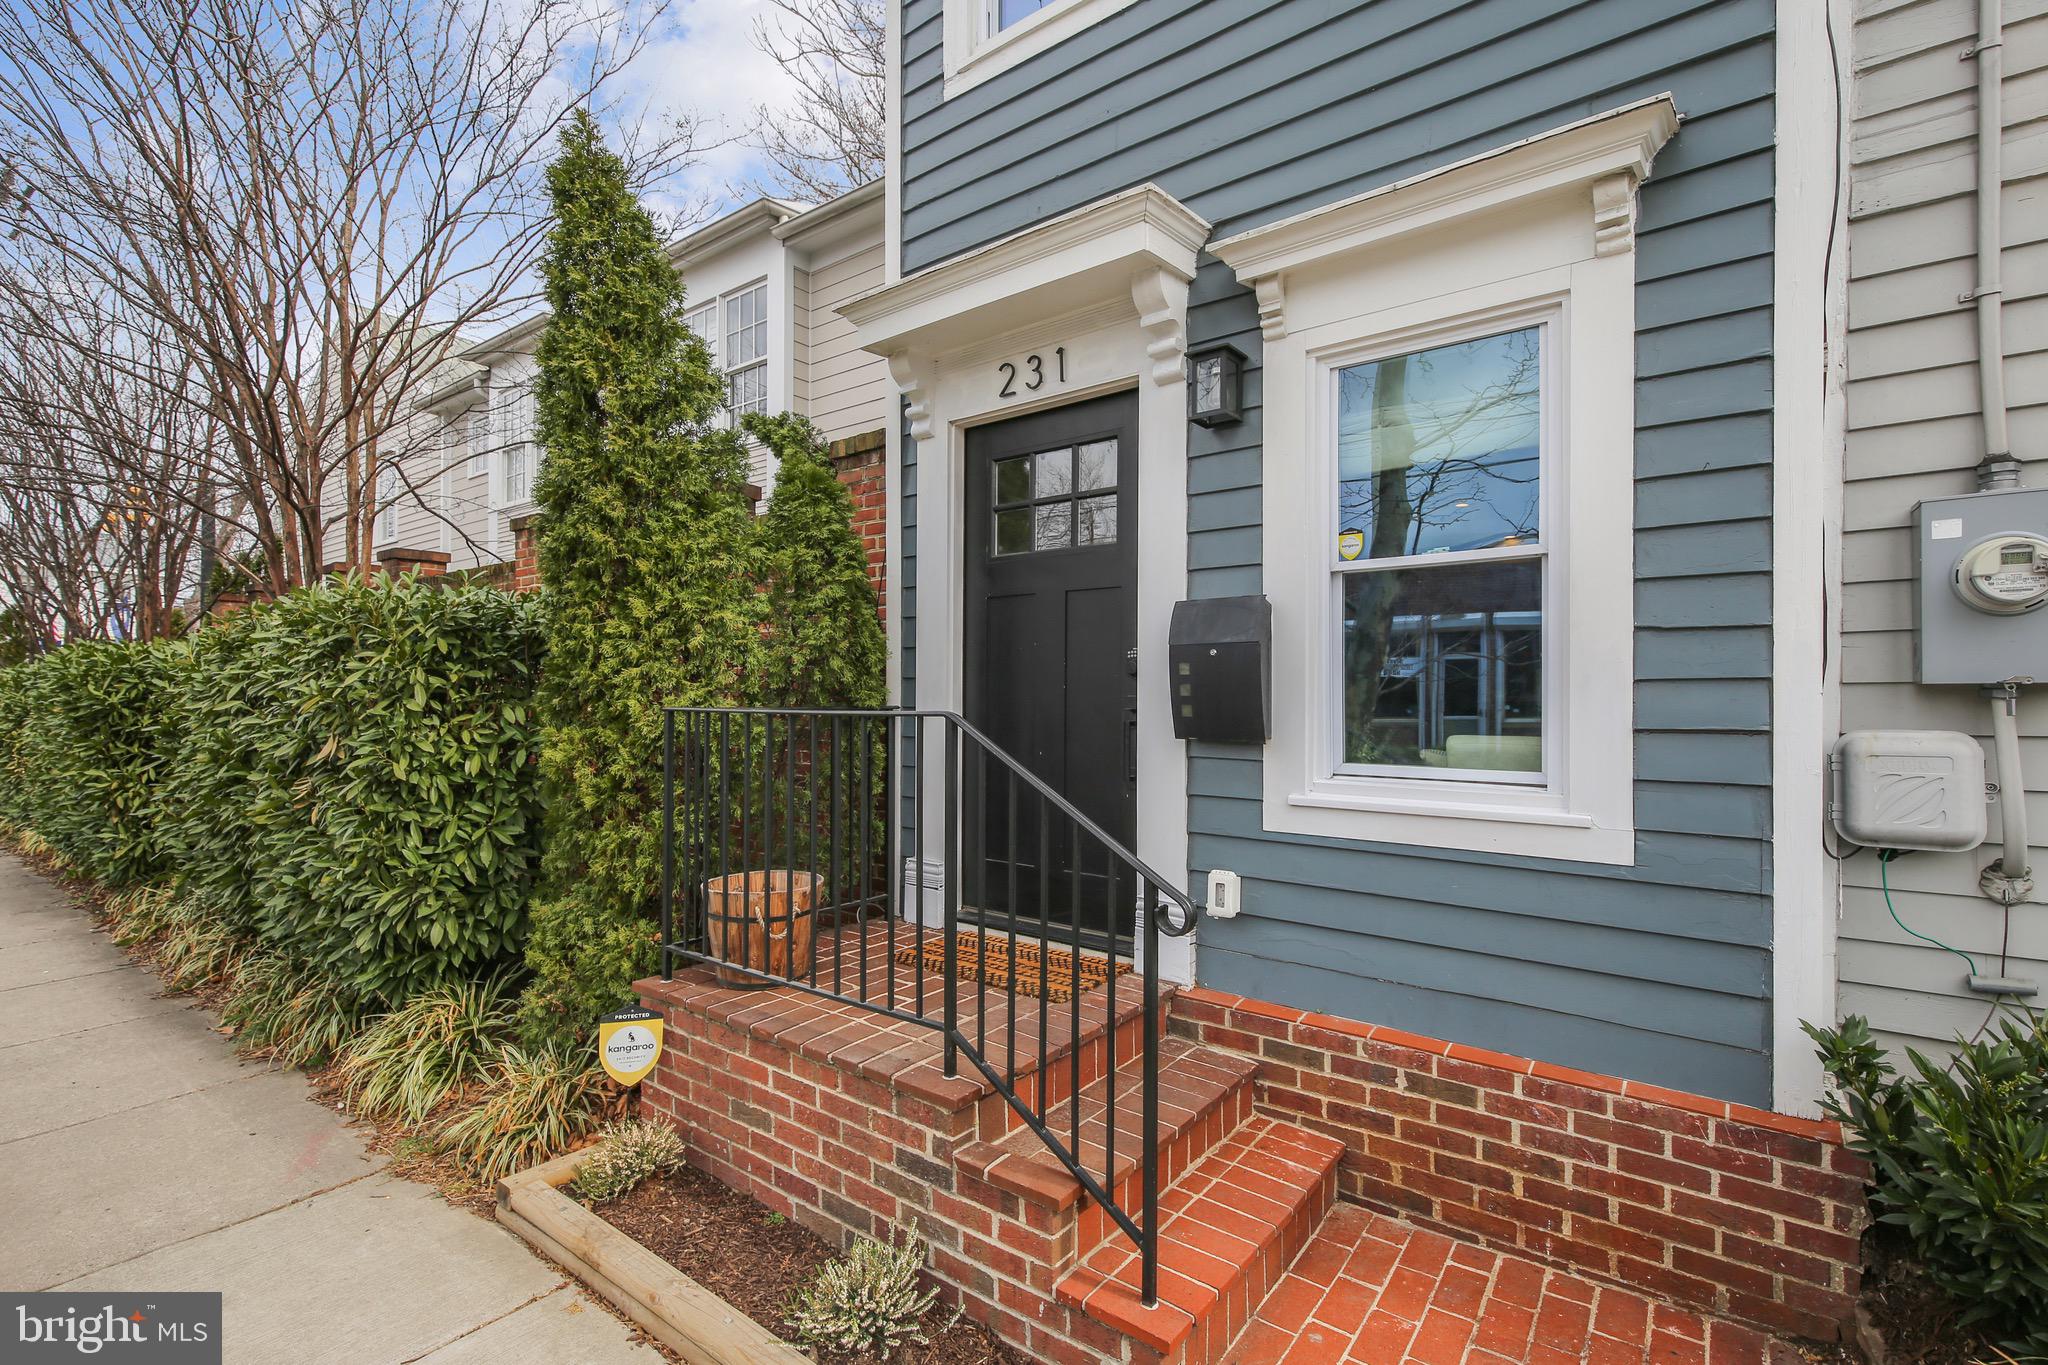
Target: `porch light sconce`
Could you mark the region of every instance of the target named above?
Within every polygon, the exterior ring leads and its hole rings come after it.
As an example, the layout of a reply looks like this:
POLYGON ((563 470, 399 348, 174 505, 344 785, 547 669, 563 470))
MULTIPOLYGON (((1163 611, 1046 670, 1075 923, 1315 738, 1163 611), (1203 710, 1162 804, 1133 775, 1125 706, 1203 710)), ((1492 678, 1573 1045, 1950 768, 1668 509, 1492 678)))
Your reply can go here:
POLYGON ((1239 422, 1242 418, 1244 354, 1234 346, 1224 343, 1191 351, 1188 356, 1188 416, 1191 421, 1209 428, 1239 422))

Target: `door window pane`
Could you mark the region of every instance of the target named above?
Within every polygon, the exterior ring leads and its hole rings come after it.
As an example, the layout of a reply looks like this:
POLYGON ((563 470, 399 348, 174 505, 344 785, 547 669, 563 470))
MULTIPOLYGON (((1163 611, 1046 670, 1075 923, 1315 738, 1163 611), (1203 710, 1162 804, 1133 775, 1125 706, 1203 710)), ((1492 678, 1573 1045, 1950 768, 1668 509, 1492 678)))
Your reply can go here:
POLYGON ((1080 446, 1077 453, 1076 490, 1082 492, 1115 487, 1117 483, 1117 441, 1106 440, 1080 446))
POLYGON ((1082 499, 1077 506, 1076 544, 1094 544, 1113 543, 1117 538, 1117 501, 1114 495, 1082 499))
POLYGON ((1002 460, 995 464, 995 496, 998 503, 1013 503, 1027 501, 1031 498, 1031 462, 1028 457, 1002 460))
POLYGON ((1034 548, 1041 550, 1065 548, 1072 542, 1072 504, 1062 501, 1035 508, 1035 525, 1034 548))
POLYGON ((1541 414, 1541 326, 1534 326, 1499 335, 1446 345, 1338 370, 1338 546, 1341 557, 1356 560, 1534 544, 1539 534, 1541 414))
POLYGON ((1026 507, 1002 511, 995 514, 995 554, 1008 555, 1028 552, 1032 547, 1032 509, 1026 507))
POLYGON ((1349 574, 1344 578, 1342 631, 1343 761, 1352 764, 1413 766, 1528 774, 1542 772, 1541 638, 1543 565, 1540 559, 1482 561, 1349 574))
POLYGON ((1073 453, 1070 448, 1040 453, 1035 456, 1035 473, 1034 496, 1041 499, 1053 496, 1064 496, 1072 491, 1072 465, 1073 453))

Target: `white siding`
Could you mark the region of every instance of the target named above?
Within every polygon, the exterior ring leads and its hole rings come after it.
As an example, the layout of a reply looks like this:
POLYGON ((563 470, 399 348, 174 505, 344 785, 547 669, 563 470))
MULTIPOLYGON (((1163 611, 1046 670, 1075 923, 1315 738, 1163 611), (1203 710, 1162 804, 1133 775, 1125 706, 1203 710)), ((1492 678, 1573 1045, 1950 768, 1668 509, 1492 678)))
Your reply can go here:
MULTIPOLYGON (((1985 707, 1969 688, 1923 688, 1913 682, 1910 520, 1914 504, 1924 497, 1972 491, 1981 441, 1972 307, 1959 299, 1974 284, 1975 64, 1960 57, 1975 39, 1971 0, 1865 0, 1857 6, 1849 236, 1848 445, 1844 493, 1843 728, 1950 728, 1989 738, 1985 707)), ((2005 7, 2005 322, 2013 449, 2025 460, 2048 450, 2048 169, 2048 0, 2009 0, 2005 7)), ((1874 855, 1863 851, 1843 863, 1839 1009, 1865 1015, 1888 1040, 1937 1051, 1958 1033, 1974 1033, 1988 1004, 1965 989, 1963 962, 1904 933, 1887 911, 1874 855)), ((1969 854, 1918 854, 1890 865, 1892 901, 1905 923, 1976 957, 1983 970, 1996 972, 2003 942, 2011 973, 2048 982, 2048 909, 2021 906, 2009 917, 1975 891, 1978 870, 1997 856, 1996 810, 1990 844, 1969 854)), ((2032 831, 2048 831, 2048 696, 2026 701, 2021 716, 2032 831)))
POLYGON ((885 360, 858 349, 851 324, 833 311, 853 297, 883 284, 883 246, 878 240, 828 264, 816 266, 808 274, 807 345, 799 351, 804 411, 828 442, 884 428, 891 389, 885 360))

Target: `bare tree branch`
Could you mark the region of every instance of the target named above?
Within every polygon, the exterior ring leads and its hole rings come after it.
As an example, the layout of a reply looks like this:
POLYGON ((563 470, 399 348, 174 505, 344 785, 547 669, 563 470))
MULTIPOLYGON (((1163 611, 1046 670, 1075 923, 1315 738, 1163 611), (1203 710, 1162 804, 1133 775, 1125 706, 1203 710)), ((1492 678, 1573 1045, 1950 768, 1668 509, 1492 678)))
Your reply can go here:
POLYGON ((753 145, 771 161, 775 174, 754 186, 758 191, 822 202, 883 176, 886 170, 886 0, 772 0, 774 12, 756 21, 755 44, 793 76, 800 98, 789 112, 760 107, 756 112, 753 145))

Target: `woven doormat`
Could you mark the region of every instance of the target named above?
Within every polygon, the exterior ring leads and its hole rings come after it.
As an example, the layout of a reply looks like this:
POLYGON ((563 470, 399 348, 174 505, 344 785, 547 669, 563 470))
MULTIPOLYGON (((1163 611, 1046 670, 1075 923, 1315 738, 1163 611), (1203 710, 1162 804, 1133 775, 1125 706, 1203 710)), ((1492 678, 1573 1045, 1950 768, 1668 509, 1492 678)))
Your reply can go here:
MULTIPOLYGON (((962 930, 957 936, 959 977, 1003 988, 1010 986, 1013 941, 1017 990, 1020 995, 1063 1003, 1071 1001, 1076 989, 1076 954, 1068 948, 1049 947, 1041 957, 1038 943, 962 930)), ((896 949, 895 960, 904 965, 916 965, 921 957, 926 971, 944 973, 947 952, 943 938, 935 937, 896 949)), ((1087 991, 1102 986, 1112 970, 1119 976, 1131 973, 1131 964, 1083 953, 1078 966, 1080 990, 1087 991)))

